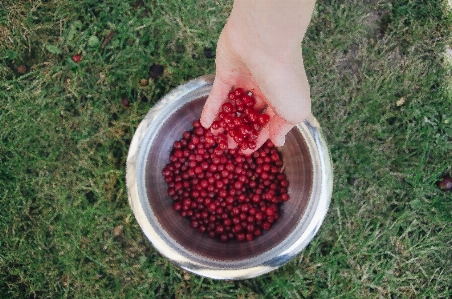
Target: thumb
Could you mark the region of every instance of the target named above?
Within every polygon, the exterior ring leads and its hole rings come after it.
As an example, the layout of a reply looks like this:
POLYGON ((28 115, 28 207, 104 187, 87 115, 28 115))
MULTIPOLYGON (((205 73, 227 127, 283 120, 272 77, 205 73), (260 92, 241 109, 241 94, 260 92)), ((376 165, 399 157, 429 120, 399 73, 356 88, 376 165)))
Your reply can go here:
POLYGON ((229 91, 231 87, 230 85, 225 83, 217 76, 216 76, 210 93, 203 108, 200 120, 202 127, 209 128, 215 119, 218 114, 222 104, 227 98, 229 91))
POLYGON ((285 141, 285 137, 288 132, 294 127, 294 124, 290 123, 279 116, 278 115, 274 115, 271 119, 268 124, 269 137, 272 142, 273 142, 275 146, 279 147, 284 145, 285 141))

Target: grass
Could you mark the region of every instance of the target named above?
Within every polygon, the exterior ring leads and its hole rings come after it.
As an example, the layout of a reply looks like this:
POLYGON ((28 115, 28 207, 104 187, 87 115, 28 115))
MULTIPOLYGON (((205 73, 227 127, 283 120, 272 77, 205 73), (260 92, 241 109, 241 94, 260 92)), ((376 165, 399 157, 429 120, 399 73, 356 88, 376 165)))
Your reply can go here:
POLYGON ((204 48, 213 48, 231 8, 232 1, 127 1, 61 0, 21 1, 5 0, 0 3, 0 216, 0 293, 2 298, 446 298, 452 297, 452 194, 437 189, 435 181, 452 171, 452 94, 451 59, 444 55, 446 45, 451 45, 452 14, 446 1, 414 0, 386 0, 348 1, 319 0, 303 46, 306 67, 311 85, 314 113, 324 129, 331 151, 335 173, 333 197, 327 217, 318 235, 299 256, 278 270, 258 278, 235 282, 215 281, 186 273, 162 258, 145 239, 128 206, 125 184, 125 162, 130 141, 140 121, 152 105, 169 90, 190 79, 214 71, 214 60, 205 57, 204 48), (139 84, 154 63, 164 66, 164 75, 146 85, 139 84), (121 105, 121 97, 128 97, 131 103, 129 109, 121 105), (83 56, 77 65, 70 57, 78 52, 83 56), (23 64, 28 68, 25 74, 18 73, 18 67, 23 64), (104 40, 110 33, 113 38, 103 46, 104 40))

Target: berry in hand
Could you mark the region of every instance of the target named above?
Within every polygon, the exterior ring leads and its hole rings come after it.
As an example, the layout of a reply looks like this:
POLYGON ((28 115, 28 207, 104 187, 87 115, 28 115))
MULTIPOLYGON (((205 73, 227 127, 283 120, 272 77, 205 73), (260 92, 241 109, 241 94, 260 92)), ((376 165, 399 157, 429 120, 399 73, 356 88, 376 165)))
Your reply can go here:
POLYGON ((255 108, 256 101, 252 94, 246 91, 242 88, 237 88, 228 93, 228 101, 223 104, 217 118, 213 123, 211 128, 215 130, 222 128, 224 129, 224 134, 229 135, 237 144, 239 148, 243 150, 249 149, 256 150, 256 139, 263 127, 269 122, 270 118, 269 114, 260 114, 255 108))

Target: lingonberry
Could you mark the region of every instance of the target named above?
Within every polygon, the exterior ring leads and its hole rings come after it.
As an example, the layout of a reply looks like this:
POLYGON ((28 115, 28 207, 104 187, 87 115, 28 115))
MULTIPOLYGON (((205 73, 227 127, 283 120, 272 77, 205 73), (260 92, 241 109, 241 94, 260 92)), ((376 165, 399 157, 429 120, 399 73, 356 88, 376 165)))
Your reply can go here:
POLYGON ((252 107, 254 106, 256 102, 255 99, 250 96, 246 94, 247 95, 243 95, 242 98, 243 104, 248 107, 252 107))
POLYGON ((243 88, 236 88, 234 92, 234 95, 237 97, 243 96, 241 95, 244 94, 244 92, 245 92, 243 88))
POLYGON ((228 103, 224 103, 222 106, 222 110, 226 113, 229 113, 233 112, 234 108, 232 104, 233 103, 226 102, 228 103))
MULTIPOLYGON (((283 161, 277 150, 271 142, 267 142, 251 156, 245 156, 235 149, 227 149, 226 135, 222 134, 214 136, 211 131, 202 127, 199 121, 194 121, 192 130, 184 132, 181 139, 174 142, 169 158, 169 163, 162 169, 162 175, 168 186, 167 192, 173 201, 172 208, 183 217, 189 217, 187 224, 201 233, 205 233, 211 238, 217 238, 224 243, 232 240, 245 241, 250 241, 259 236, 265 231, 270 229, 280 216, 279 206, 285 201, 289 200, 288 189, 289 183, 283 171, 283 161)), ((249 120, 237 114, 236 107, 231 103, 224 103, 232 105, 223 105, 223 119, 232 116, 232 122, 235 136, 243 138, 247 146, 252 142, 250 133, 257 134, 248 124, 249 120), (239 121, 236 117, 242 117, 239 121)), ((244 106, 250 105, 252 95, 242 90, 230 92, 229 99, 240 100, 244 106)), ((245 147, 240 143, 241 148, 245 147)))
POLYGON ((452 190, 452 179, 451 177, 446 175, 437 183, 438 186, 441 190, 448 191, 452 190))
POLYGON ((223 234, 220 236, 220 240, 223 242, 227 242, 228 240, 228 235, 227 234, 223 234))
POLYGON ((130 105, 128 98, 124 97, 125 98, 122 98, 121 102, 124 107, 129 107, 130 105))
POLYGON ((77 54, 76 54, 72 56, 72 60, 76 63, 78 63, 81 59, 81 55, 77 54))
POLYGON ((252 241, 254 238, 254 234, 250 232, 251 233, 247 233, 246 236, 246 240, 248 241, 252 241))
POLYGON ((17 68, 17 72, 20 74, 25 74, 27 71, 27 67, 23 64, 21 65, 17 68))
POLYGON ((221 128, 221 126, 220 121, 214 121, 211 126, 212 129, 217 130, 221 128))
POLYGON ((267 114, 260 114, 257 119, 258 124, 262 126, 266 125, 270 119, 270 116, 267 114))
POLYGON ((244 241, 245 239, 245 234, 243 233, 240 233, 236 234, 236 237, 238 241, 244 241))

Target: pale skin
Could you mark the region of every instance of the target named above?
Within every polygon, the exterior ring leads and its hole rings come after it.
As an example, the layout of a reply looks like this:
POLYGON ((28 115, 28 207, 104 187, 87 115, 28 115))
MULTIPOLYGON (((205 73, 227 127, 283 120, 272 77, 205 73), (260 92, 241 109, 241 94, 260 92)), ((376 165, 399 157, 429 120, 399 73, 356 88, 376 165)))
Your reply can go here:
MULTIPOLYGON (((252 92, 257 100, 257 108, 271 116, 270 120, 258 136, 256 149, 269 139, 277 146, 283 146, 286 134, 297 124, 301 122, 311 114, 311 105, 310 90, 304 67, 301 46, 302 41, 308 27, 316 0, 235 0, 231 13, 218 41, 216 55, 216 75, 212 90, 206 102, 201 117, 201 124, 206 128, 210 127, 218 114, 222 104, 226 101, 227 95, 233 88, 241 87, 252 92)), ((236 146, 231 139, 228 146, 232 148, 236 146)), ((253 150, 245 150, 244 154, 251 154, 253 150)))

